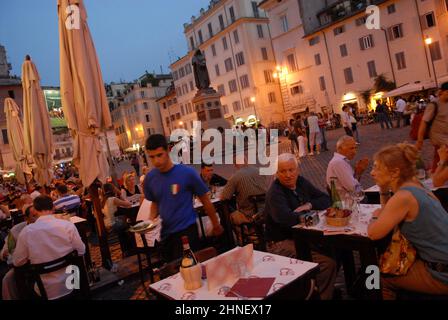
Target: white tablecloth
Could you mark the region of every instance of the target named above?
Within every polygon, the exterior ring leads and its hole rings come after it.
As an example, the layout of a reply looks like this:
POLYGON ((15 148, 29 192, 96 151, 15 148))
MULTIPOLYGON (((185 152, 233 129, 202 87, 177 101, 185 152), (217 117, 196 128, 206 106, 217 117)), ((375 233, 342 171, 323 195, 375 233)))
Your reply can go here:
POLYGON ((325 217, 325 211, 319 212, 320 222, 315 226, 309 227, 305 227, 301 225, 298 225, 293 228, 301 228, 320 231, 324 232, 324 235, 350 234, 354 234, 362 236, 367 237, 367 229, 374 211, 382 207, 379 205, 375 205, 361 204, 360 207, 361 209, 357 219, 352 220, 348 226, 344 227, 335 227, 327 225, 325 217))
MULTIPOLYGON (((276 278, 269 291, 268 296, 289 283, 302 276, 319 265, 315 263, 307 262, 258 251, 254 251, 253 260, 254 258, 254 267, 249 276, 250 277, 269 277, 276 278)), ((150 285, 151 288, 175 300, 239 300, 235 297, 224 297, 236 282, 228 283, 224 283, 220 286, 208 292, 207 280, 203 280, 203 286, 197 290, 191 291, 184 290, 184 282, 179 272, 171 277, 150 285)), ((252 300, 262 300, 258 298, 252 300)))

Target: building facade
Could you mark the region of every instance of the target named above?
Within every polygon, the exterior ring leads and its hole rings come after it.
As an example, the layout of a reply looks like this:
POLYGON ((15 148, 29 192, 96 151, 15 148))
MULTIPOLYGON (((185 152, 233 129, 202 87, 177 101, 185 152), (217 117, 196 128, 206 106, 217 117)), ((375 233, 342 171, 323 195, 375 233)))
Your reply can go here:
POLYGON ((381 1, 367 0, 343 1, 265 0, 260 5, 269 14, 273 45, 277 59, 281 67, 282 91, 285 96, 285 105, 288 116, 299 114, 306 108, 320 112, 340 112, 343 105, 347 104, 360 110, 372 108, 372 99, 382 98, 383 93, 374 91, 374 83, 377 76, 382 75, 398 87, 408 86, 417 83, 423 88, 435 87, 435 78, 432 63, 433 63, 438 82, 448 79, 448 0, 391 0, 381 1), (365 9, 370 5, 376 5, 379 10, 379 29, 368 29, 366 25, 368 14, 365 9), (431 45, 424 41, 431 37, 431 45))
POLYGON ((267 15, 257 7, 260 1, 238 0, 217 0, 211 1, 207 10, 202 9, 199 17, 192 17, 190 23, 184 24, 184 32, 188 43, 189 53, 171 65, 179 106, 184 108, 184 115, 182 119, 186 129, 191 131, 191 122, 197 119, 196 110, 192 110, 192 100, 196 93, 196 89, 191 64, 192 57, 197 50, 201 50, 205 55, 211 86, 220 93, 224 116, 232 125, 238 122, 244 122, 251 117, 256 118, 265 125, 282 121, 284 112, 279 83, 272 75, 276 67, 275 59, 271 43, 267 15))
POLYGON ((156 133, 163 133, 164 131, 158 103, 156 101, 165 95, 167 89, 170 85, 172 79, 170 75, 161 75, 145 74, 135 83, 124 86, 113 86, 108 91, 117 96, 109 98, 109 104, 118 145, 122 150, 127 151, 136 150, 144 146, 146 138, 150 135, 156 133))

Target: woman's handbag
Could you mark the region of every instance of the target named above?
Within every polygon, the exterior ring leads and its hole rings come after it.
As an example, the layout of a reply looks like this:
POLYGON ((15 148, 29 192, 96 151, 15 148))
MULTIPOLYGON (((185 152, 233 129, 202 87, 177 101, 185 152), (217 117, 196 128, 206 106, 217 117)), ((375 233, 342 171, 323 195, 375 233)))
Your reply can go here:
POLYGON ((399 276, 407 275, 406 274, 413 264, 416 258, 416 250, 408 240, 404 237, 400 231, 399 227, 396 227, 392 236, 391 242, 386 250, 380 258, 380 269, 381 273, 399 276))

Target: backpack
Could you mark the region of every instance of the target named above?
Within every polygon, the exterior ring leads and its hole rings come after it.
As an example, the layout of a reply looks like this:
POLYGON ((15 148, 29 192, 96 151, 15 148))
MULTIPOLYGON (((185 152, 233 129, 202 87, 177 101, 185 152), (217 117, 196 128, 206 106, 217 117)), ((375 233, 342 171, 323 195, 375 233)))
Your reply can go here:
MULTIPOLYGON (((415 141, 419 140, 418 139, 418 134, 419 130, 424 114, 424 112, 420 112, 414 116, 413 120, 411 124, 410 138, 415 141)), ((437 116, 438 110, 438 104, 434 102, 433 103, 435 107, 434 114, 434 115, 431 121, 427 123, 427 128, 424 136, 424 140, 429 139, 429 135, 432 124, 437 116)))

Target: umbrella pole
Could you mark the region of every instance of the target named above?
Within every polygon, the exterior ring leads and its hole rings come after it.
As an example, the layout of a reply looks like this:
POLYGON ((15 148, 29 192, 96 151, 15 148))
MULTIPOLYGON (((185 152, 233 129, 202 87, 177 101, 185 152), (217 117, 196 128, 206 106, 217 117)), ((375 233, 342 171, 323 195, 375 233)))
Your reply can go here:
POLYGON ((23 173, 25 181, 25 186, 28 193, 30 191, 28 182, 26 173, 25 172, 23 173))
POLYGON ((98 238, 99 242, 102 261, 102 266, 109 270, 112 266, 112 260, 108 244, 107 237, 106 229, 104 223, 98 191, 95 181, 89 188, 89 194, 91 195, 92 199, 94 215, 97 223, 98 238))
POLYGON ((115 168, 115 164, 113 160, 112 159, 109 142, 108 139, 107 131, 105 131, 104 134, 105 134, 105 138, 108 154, 108 159, 110 164, 111 170, 111 175, 112 181, 115 186, 119 186, 117 179, 117 174, 115 168))

